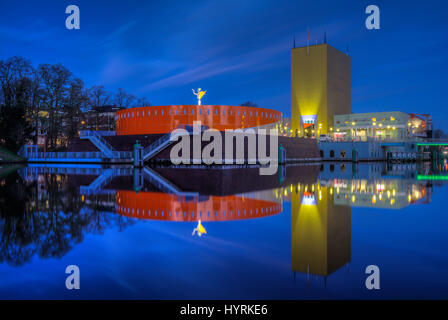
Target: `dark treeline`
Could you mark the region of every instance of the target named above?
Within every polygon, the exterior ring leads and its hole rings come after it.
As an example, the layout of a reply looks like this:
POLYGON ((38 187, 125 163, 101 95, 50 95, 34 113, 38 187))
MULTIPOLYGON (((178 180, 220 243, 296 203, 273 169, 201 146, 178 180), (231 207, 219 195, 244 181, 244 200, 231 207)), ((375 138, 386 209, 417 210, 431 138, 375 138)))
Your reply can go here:
POLYGON ((39 176, 41 183, 46 187, 39 191, 37 181, 24 182, 16 172, 0 179, 0 263, 6 263, 13 266, 20 266, 30 262, 36 256, 43 259, 50 258, 60 258, 67 254, 75 245, 82 242, 86 234, 102 234, 107 228, 117 228, 121 230, 134 223, 132 220, 112 212, 102 204, 101 198, 93 196, 89 198, 89 204, 83 203, 82 196, 79 192, 79 188, 74 187, 69 182, 68 176, 60 176, 47 174, 39 176))
POLYGON ((83 113, 94 107, 100 107, 108 105, 114 105, 118 107, 127 107, 139 105, 149 105, 145 98, 139 99, 133 95, 127 93, 121 88, 115 93, 107 92, 103 86, 95 86, 87 88, 82 80, 74 76, 72 72, 60 64, 40 64, 35 68, 29 60, 22 57, 11 57, 0 62, 0 145, 12 151, 17 151, 24 143, 36 143, 39 118, 44 111, 46 115, 45 125, 40 127, 40 131, 46 135, 46 146, 48 150, 55 149, 57 138, 63 136, 68 140, 77 135, 80 125, 79 120, 83 113))

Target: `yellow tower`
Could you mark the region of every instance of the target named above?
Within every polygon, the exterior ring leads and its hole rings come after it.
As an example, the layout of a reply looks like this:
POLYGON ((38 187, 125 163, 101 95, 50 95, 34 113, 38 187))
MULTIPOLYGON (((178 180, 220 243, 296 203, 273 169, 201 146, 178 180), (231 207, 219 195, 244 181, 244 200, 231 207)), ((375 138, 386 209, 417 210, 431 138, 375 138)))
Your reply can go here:
POLYGON ((330 187, 320 186, 316 183, 301 186, 291 193, 291 267, 292 271, 321 276, 327 276, 347 263, 351 261, 351 208, 347 206, 334 205, 334 190, 330 187))
POLYGON ((333 129, 333 116, 337 114, 346 114, 351 113, 351 66, 350 57, 342 52, 326 44, 321 44, 304 47, 296 48, 291 49, 291 125, 295 135, 311 137, 316 137, 322 134, 332 133, 333 129))

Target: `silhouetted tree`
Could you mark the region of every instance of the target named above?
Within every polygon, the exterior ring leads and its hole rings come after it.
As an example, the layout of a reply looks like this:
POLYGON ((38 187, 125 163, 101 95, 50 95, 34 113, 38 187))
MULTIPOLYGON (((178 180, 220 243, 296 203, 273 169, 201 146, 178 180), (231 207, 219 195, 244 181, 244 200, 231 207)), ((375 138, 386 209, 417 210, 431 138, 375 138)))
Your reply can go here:
POLYGON ((249 101, 246 102, 241 104, 240 106, 254 107, 258 107, 258 105, 256 103, 249 101))

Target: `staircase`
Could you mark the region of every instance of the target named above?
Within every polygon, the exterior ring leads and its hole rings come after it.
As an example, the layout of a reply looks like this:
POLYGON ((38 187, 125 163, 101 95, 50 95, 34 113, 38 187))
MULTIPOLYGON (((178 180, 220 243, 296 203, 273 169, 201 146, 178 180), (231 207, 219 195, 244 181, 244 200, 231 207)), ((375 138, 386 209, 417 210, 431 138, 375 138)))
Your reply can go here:
POLYGON ((143 167, 144 178, 160 190, 167 193, 175 194, 179 196, 192 197, 197 197, 200 195, 196 192, 185 192, 181 190, 174 184, 156 172, 147 167, 143 167))
POLYGON ((108 183, 117 175, 114 169, 105 169, 102 174, 95 179, 90 185, 86 186, 80 186, 80 193, 83 194, 88 195, 95 194, 99 193, 107 183, 108 183))
POLYGON ((171 134, 171 133, 166 134, 161 137, 155 141, 145 148, 143 150, 143 160, 146 161, 152 158, 153 157, 168 146, 174 142, 180 137, 185 135, 189 135, 189 133, 185 131, 185 132, 171 134))
POLYGON ((107 158, 112 158, 116 157, 119 153, 103 138, 102 134, 103 133, 98 131, 94 131, 82 130, 84 131, 80 131, 80 139, 87 139, 91 141, 107 158))

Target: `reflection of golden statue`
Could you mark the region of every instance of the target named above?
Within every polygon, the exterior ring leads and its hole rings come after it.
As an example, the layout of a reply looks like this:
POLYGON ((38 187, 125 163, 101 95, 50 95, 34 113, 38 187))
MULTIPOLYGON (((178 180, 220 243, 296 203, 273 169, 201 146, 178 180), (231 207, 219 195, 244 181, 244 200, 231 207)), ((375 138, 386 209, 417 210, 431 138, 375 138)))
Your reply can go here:
POLYGON ((198 88, 197 94, 193 88, 192 90, 194 95, 196 95, 198 100, 198 105, 201 105, 201 100, 204 95, 205 95, 206 91, 202 91, 202 89, 200 88, 198 88))
POLYGON ((198 222, 198 224, 196 228, 194 228, 192 235, 195 235, 196 231, 199 237, 200 236, 203 234, 207 234, 206 229, 202 226, 201 221, 200 219, 198 222))

